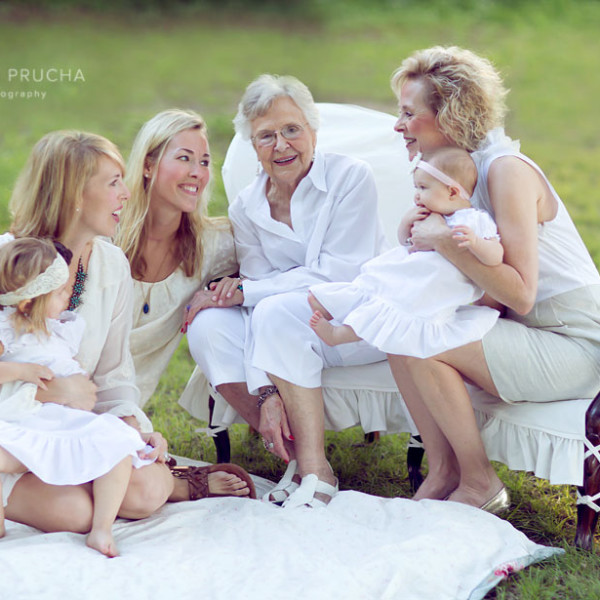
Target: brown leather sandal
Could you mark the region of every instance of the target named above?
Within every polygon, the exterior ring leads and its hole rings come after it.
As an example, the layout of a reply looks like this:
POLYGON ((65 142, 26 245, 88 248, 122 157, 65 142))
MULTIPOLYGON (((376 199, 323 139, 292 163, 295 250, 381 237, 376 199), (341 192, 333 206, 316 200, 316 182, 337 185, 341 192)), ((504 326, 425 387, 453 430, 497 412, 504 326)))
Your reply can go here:
POLYGON ((199 467, 195 466, 176 466, 171 468, 171 472, 174 477, 188 480, 189 496, 190 500, 195 500, 210 497, 214 497, 231 495, 236 497, 256 499, 256 492, 254 484, 249 474, 240 466, 230 463, 222 463, 212 465, 199 467), (236 475, 246 483, 250 491, 249 496, 237 496, 233 494, 214 494, 209 492, 208 475, 211 473, 221 471, 236 475))

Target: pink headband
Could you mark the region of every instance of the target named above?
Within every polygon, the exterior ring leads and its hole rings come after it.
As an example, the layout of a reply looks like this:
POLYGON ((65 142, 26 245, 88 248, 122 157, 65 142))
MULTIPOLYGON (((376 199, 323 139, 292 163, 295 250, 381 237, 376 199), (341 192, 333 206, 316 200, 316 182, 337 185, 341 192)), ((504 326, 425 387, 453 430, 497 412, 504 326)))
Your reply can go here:
POLYGON ((460 194, 467 202, 471 196, 463 187, 462 185, 435 167, 429 163, 421 159, 419 159, 415 166, 414 170, 421 169, 429 174, 444 184, 449 186, 458 188, 460 194))

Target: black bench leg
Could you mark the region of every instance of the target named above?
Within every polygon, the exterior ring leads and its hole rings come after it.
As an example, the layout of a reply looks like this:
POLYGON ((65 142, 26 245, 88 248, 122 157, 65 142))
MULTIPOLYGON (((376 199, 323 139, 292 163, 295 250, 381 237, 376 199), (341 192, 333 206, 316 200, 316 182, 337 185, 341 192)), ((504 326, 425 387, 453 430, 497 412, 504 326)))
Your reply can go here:
POLYGON ((367 445, 379 442, 380 438, 380 432, 378 431, 372 431, 374 432, 365 433, 364 436, 364 443, 367 445))
MULTIPOLYGON (((577 512, 577 528, 574 542, 576 546, 586 550, 592 550, 599 513, 593 508, 585 503, 580 503, 578 499, 577 512)), ((584 464, 584 479, 583 486, 578 488, 579 496, 592 498, 600 493, 600 461, 591 453, 586 453, 584 464)), ((586 436, 593 448, 600 448, 600 392, 590 406, 586 414, 586 436)), ((600 498, 595 500, 596 505, 600 505, 600 498)))
POLYGON ((420 435, 411 435, 408 445, 407 454, 407 467, 410 485, 413 493, 417 491, 424 479, 421 471, 421 467, 424 454, 424 447, 420 435))
MULTIPOLYGON (((231 456, 231 448, 229 434, 227 429, 218 432, 214 435, 213 440, 216 448, 217 456, 217 463, 229 463, 231 456)), ((212 421, 215 402, 211 395, 209 398, 209 429, 217 429, 217 427, 212 425, 212 421)))

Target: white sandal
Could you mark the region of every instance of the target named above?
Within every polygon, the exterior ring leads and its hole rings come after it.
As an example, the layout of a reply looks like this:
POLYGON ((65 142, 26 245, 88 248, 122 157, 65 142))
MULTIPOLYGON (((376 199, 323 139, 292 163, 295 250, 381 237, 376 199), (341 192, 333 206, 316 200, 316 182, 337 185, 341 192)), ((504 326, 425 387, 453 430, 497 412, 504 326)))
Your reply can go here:
MULTIPOLYGON (((275 487, 263 495, 262 500, 274 504, 280 505, 288 499, 299 487, 299 483, 294 480, 297 468, 297 460, 291 460, 288 465, 286 470, 281 480, 277 483, 275 487)), ((299 476, 295 478, 298 480, 299 476)))
POLYGON ((339 490, 339 482, 336 477, 334 486, 318 479, 317 475, 310 474, 303 477, 300 485, 297 490, 290 495, 283 503, 283 508, 294 508, 304 506, 315 508, 318 507, 326 507, 339 490))

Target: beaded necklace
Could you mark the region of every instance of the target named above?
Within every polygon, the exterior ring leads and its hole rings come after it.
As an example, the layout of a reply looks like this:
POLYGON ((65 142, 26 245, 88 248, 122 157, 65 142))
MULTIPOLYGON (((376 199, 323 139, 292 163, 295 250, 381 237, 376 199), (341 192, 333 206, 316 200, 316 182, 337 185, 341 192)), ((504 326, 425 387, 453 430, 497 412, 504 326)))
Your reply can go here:
POLYGON ((87 273, 84 269, 82 259, 80 256, 78 264, 77 270, 73 287, 73 291, 70 299, 68 309, 66 310, 73 311, 80 305, 81 301, 81 296, 84 290, 85 282, 87 278, 87 273))

